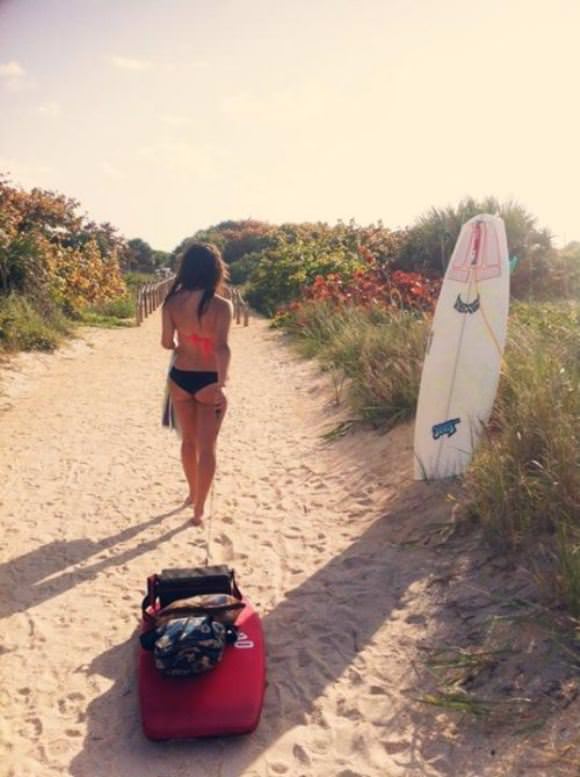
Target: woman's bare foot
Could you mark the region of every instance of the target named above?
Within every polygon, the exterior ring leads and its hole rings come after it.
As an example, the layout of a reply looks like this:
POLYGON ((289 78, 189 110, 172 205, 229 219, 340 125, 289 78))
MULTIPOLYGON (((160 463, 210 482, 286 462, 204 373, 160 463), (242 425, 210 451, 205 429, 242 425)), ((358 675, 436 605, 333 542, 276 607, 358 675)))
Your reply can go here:
POLYGON ((204 506, 198 504, 194 506, 192 522, 193 525, 198 526, 202 525, 208 518, 209 516, 205 510, 204 506))

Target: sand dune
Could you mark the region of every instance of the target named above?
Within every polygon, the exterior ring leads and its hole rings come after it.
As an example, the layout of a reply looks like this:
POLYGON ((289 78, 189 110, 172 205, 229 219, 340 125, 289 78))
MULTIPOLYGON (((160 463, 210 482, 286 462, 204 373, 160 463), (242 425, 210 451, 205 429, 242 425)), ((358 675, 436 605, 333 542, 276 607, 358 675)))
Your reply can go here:
POLYGON ((418 668, 422 654, 455 622, 434 582, 448 574, 453 561, 427 538, 451 516, 446 484, 434 486, 411 481, 410 429, 403 427, 386 437, 363 431, 328 446, 320 437, 338 418, 324 379, 312 364, 302 362, 261 320, 234 331, 230 410, 220 441, 215 515, 210 549, 212 561, 233 564, 241 583, 263 615, 268 647, 268 686, 262 723, 254 735, 238 739, 156 744, 143 739, 138 716, 135 675, 136 629, 145 577, 162 567, 204 563, 207 532, 188 526, 186 512, 172 513, 186 495, 176 439, 158 425, 167 358, 158 346, 158 315, 138 329, 95 331, 53 356, 20 355, 3 374, 3 395, 0 401, 2 553, 2 767, 10 777, 181 777, 262 777, 276 775, 331 777, 473 776, 566 773, 523 760, 520 743, 473 726, 461 736, 452 720, 416 702, 424 683, 418 668))

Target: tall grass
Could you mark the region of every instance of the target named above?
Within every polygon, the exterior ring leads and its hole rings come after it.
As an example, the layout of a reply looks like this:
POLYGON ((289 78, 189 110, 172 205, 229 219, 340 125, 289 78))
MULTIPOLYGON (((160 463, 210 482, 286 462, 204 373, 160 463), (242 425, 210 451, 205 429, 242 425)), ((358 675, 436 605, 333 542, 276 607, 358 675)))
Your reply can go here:
POLYGON ((514 547, 530 532, 555 531, 563 520, 580 523, 580 336, 575 311, 550 310, 546 307, 531 314, 527 306, 521 306, 514 312, 510 325, 510 335, 497 399, 487 439, 476 455, 467 478, 471 507, 489 530, 514 547))
POLYGON ((475 456, 465 481, 467 510, 483 524, 491 540, 505 546, 533 554, 535 544, 548 548, 554 562, 551 582, 573 611, 580 613, 580 332, 577 308, 567 305, 519 305, 512 312, 509 338, 497 400, 486 439, 475 456))
POLYGON ((299 335, 303 352, 309 356, 317 356, 325 367, 334 371, 346 380, 348 399, 353 411, 361 418, 388 428, 413 416, 417 400, 423 356, 428 329, 428 324, 422 316, 404 311, 390 311, 351 307, 338 309, 334 306, 311 302, 301 308, 299 326, 292 330, 299 335))
POLYGON ((80 314, 80 321, 87 325, 107 328, 114 327, 133 326, 136 322, 136 297, 129 293, 127 295, 105 302, 85 308, 80 314))
MULTIPOLYGON (((464 510, 482 524, 491 543, 525 554, 531 565, 534 558, 551 559, 551 565, 541 564, 547 581, 570 610, 580 615, 580 309, 575 304, 515 304, 511 310, 508 341, 494 413, 464 483, 464 510)), ((357 416, 388 428, 415 415, 426 338, 429 327, 428 320, 406 311, 369 310, 355 307, 341 308, 321 303, 307 303, 290 320, 289 328, 298 336, 304 354, 318 357, 324 366, 346 379, 348 401, 357 416)))
POLYGON ((36 299, 15 293, 0 297, 0 350, 10 351, 23 350, 41 350, 50 351, 55 349, 72 330, 72 324, 56 306, 49 301, 40 298, 36 299))

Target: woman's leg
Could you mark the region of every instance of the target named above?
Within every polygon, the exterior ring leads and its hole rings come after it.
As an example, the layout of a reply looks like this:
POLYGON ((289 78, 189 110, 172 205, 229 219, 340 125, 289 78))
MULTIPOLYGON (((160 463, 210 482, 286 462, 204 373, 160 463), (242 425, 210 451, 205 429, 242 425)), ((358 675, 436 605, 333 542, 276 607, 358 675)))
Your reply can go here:
POLYGON ((225 407, 221 413, 217 413, 214 402, 207 402, 197 400, 196 432, 197 430, 196 442, 198 467, 197 474, 197 485, 194 506, 194 524, 201 524, 205 511, 205 505, 215 473, 216 465, 216 441, 226 411, 225 407))
POLYGON ((181 457, 183 469, 189 486, 189 493, 186 504, 195 503, 197 472, 197 402, 186 392, 172 384, 170 389, 172 399, 182 435, 181 450, 181 457))

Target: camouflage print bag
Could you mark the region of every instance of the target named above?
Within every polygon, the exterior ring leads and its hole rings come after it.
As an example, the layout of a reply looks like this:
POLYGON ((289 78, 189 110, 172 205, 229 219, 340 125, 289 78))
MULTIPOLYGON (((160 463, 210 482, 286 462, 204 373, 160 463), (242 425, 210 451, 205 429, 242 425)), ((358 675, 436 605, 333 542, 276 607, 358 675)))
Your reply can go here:
POLYGON ((221 623, 207 616, 191 616, 173 619, 161 625, 149 635, 155 639, 153 646, 154 661, 156 668, 168 677, 189 677, 206 672, 214 668, 222 659, 227 644, 233 644, 238 636, 235 627, 221 623))

